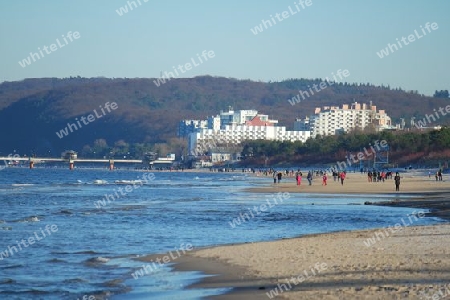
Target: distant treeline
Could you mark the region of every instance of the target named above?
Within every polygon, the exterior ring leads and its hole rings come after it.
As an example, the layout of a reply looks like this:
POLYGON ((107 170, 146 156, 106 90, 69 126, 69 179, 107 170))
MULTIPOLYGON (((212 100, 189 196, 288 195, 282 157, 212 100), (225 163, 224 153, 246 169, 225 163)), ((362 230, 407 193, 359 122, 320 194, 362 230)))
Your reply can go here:
MULTIPOLYGON (((337 82, 323 90, 292 106, 288 100, 298 95, 300 91, 306 91, 315 84, 320 84, 324 79, 289 79, 278 82, 259 82, 229 78, 205 76, 190 78, 175 78, 158 87, 153 83, 154 78, 83 78, 79 77, 63 78, 44 78, 26 79, 22 81, 0 83, 0 128, 8 128, 8 134, 3 134, 0 150, 3 154, 16 153, 27 155, 58 156, 63 151, 69 149, 74 150, 85 156, 137 156, 156 145, 161 148, 176 136, 180 120, 187 119, 202 120, 232 106, 234 110, 245 109, 254 109, 279 121, 279 125, 291 130, 296 119, 311 115, 316 107, 331 106, 339 106, 355 102, 373 104, 379 109, 385 110, 395 124, 404 122, 406 127, 411 127, 409 120, 413 117, 417 120, 423 120, 425 116, 449 105, 448 90, 436 91, 434 98, 421 95, 416 91, 408 91, 388 86, 378 86, 368 83, 357 83, 337 82), (116 102, 119 108, 62 138, 55 134, 77 120, 87 116, 106 103, 116 102), (97 140, 107 140, 107 145, 101 142, 97 140)), ((434 122, 434 126, 450 124, 450 114, 443 115, 434 122)), ((181 149, 169 145, 170 151, 178 150, 181 154, 181 149)))
POLYGON ((450 158, 450 128, 444 127, 443 129, 430 131, 400 132, 385 131, 374 133, 349 133, 331 136, 318 136, 314 139, 309 139, 304 143, 300 142, 257 140, 244 142, 242 155, 244 159, 244 163, 268 163, 280 162, 295 163, 321 163, 334 162, 337 160, 344 160, 349 153, 356 153, 375 145, 377 140, 379 144, 383 140, 387 142, 389 150, 390 161, 400 163, 423 162, 432 161, 438 159, 443 159, 450 158))

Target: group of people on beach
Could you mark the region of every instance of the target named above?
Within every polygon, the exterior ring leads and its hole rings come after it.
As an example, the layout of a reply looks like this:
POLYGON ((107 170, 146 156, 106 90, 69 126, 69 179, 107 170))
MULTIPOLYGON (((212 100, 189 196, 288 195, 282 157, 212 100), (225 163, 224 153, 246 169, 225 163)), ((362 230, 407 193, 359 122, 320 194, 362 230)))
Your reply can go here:
POLYGON ((367 172, 368 180, 368 182, 383 182, 387 179, 392 179, 392 172, 390 171, 379 171, 373 170, 372 172, 370 171, 367 172))
MULTIPOLYGON (((400 187, 401 177, 398 171, 393 178, 393 172, 389 171, 378 171, 374 170, 367 172, 368 182, 383 182, 388 179, 394 179, 395 187, 396 191, 399 191, 400 187)), ((297 186, 301 186, 303 174, 299 168, 297 171, 289 170, 281 171, 277 171, 273 169, 268 169, 270 170, 264 172, 265 176, 272 175, 274 184, 281 183, 283 176, 290 177, 294 177, 297 186)), ((308 185, 312 185, 313 178, 318 177, 322 179, 322 186, 326 186, 328 183, 328 175, 326 171, 320 170, 309 170, 306 177, 308 181, 308 185)), ((331 170, 331 174, 333 177, 334 182, 342 183, 340 184, 343 185, 347 175, 346 171, 331 170)))
MULTIPOLYGON (((435 177, 436 181, 443 181, 442 172, 442 170, 440 169, 435 173, 435 177)), ((428 173, 430 179, 431 176, 431 172, 428 173)))
MULTIPOLYGON (((294 173, 295 174, 295 178, 297 185, 301 185, 302 178, 303 174, 299 168, 296 173, 292 170, 278 171, 278 172, 272 169, 271 169, 263 174, 267 175, 272 174, 273 180, 274 180, 274 184, 279 183, 281 182, 283 175, 287 176, 288 177, 294 177, 294 173)), ((312 176, 313 178, 311 171, 309 171, 307 177, 310 186, 312 183, 312 176)))
POLYGON ((378 171, 374 169, 371 171, 367 171, 367 176, 368 182, 385 182, 385 180, 389 179, 394 179, 395 187, 396 191, 399 191, 401 179, 399 172, 396 172, 395 176, 393 177, 393 172, 391 171, 378 171))
MULTIPOLYGON (((296 178, 297 185, 300 186, 301 184, 303 173, 299 170, 296 174, 295 178, 296 178)), ((312 171, 308 171, 307 177, 306 177, 308 181, 308 185, 312 185, 313 176, 313 172, 312 171)))
MULTIPOLYGON (((326 186, 327 184, 328 176, 326 172, 322 171, 317 171, 309 170, 306 177, 308 181, 308 185, 312 185, 313 178, 315 173, 316 177, 321 176, 322 178, 322 185, 326 186)), ((293 172, 288 170, 283 172, 281 171, 269 170, 268 174, 272 174, 274 184, 281 182, 283 175, 290 177, 292 177, 293 172)), ((340 182, 342 186, 346 177, 346 171, 332 171, 334 181, 340 182)), ((295 173, 295 179, 297 186, 300 186, 302 181, 303 173, 298 169, 295 173)))
MULTIPOLYGON (((333 169, 331 170, 309 170, 306 178, 308 181, 308 185, 312 185, 312 182, 315 177, 322 178, 322 186, 326 186, 328 183, 328 174, 332 175, 334 181, 340 183, 344 186, 344 181, 347 175, 347 171, 341 171, 333 169)), ((395 186, 395 191, 400 191, 400 187, 401 177, 399 172, 393 173, 392 171, 388 170, 377 171, 376 169, 371 170, 373 171, 367 170, 367 182, 384 182, 389 179, 393 179, 395 186)), ((301 186, 302 182, 303 173, 298 169, 297 171, 291 170, 277 171, 273 169, 269 169, 262 172, 264 175, 269 176, 269 174, 273 175, 273 184, 280 183, 283 176, 290 177, 290 178, 294 177, 296 182, 297 186, 301 186)), ((439 169, 435 174, 436 181, 442 181, 442 169, 439 169)), ((428 177, 431 178, 431 172, 428 172, 428 177)))
POLYGON ((401 178, 401 177, 398 171, 393 178, 393 172, 388 170, 383 170, 381 171, 374 169, 371 171, 367 169, 362 169, 361 167, 361 174, 366 173, 367 173, 367 178, 368 182, 385 182, 385 180, 390 179, 394 179, 394 180, 396 191, 399 191, 401 178))

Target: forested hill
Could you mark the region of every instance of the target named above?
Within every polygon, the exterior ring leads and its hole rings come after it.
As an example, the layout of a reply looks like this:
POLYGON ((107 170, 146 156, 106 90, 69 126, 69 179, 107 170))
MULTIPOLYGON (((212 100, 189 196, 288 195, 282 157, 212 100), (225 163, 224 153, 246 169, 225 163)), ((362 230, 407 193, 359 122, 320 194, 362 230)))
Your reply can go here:
MULTIPOLYGON (((31 79, 15 82, 3 82, 0 86, 0 123, 2 135, 0 150, 1 156, 10 153, 14 150, 22 154, 59 155, 63 149, 73 149, 79 151, 86 145, 92 145, 96 139, 105 139, 110 146, 120 140, 130 143, 148 143, 163 142, 176 135, 179 120, 186 118, 203 119, 231 106, 235 109, 255 109, 275 119, 280 120, 280 124, 292 128, 295 118, 310 115, 316 106, 331 105, 339 105, 355 101, 368 103, 372 101, 380 109, 385 109, 395 122, 404 116, 408 120, 412 115, 422 119, 425 113, 432 113, 434 109, 450 104, 449 99, 427 97, 411 92, 364 84, 336 83, 293 106, 287 101, 303 90, 307 90, 314 84, 319 84, 321 80, 295 79, 270 83, 206 76, 187 79, 173 79, 157 87, 152 79, 67 78, 63 79, 51 78, 31 79), (117 102, 118 108, 62 138, 57 137, 56 133, 65 128, 68 122, 75 123, 75 118, 87 117, 95 108, 100 113, 99 106, 104 107, 106 102, 117 102)), ((447 123, 448 119, 440 118, 439 123, 447 123)))

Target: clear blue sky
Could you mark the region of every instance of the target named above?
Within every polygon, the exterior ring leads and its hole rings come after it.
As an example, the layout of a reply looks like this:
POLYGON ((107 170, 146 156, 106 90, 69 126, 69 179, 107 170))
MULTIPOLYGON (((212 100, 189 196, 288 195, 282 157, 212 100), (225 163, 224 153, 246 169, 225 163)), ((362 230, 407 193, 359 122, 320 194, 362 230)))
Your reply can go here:
POLYGON ((267 81, 291 78, 323 78, 340 69, 349 69, 350 75, 346 81, 389 85, 430 95, 437 89, 450 89, 449 55, 450 51, 450 0, 312 0, 312 4, 255 36, 250 30, 272 15, 288 10, 289 5, 295 11, 295 0, 229 0, 225 1, 203 0, 140 0, 137 7, 121 16, 115 11, 128 4, 126 0, 56 0, 36 1, 32 0, 10 1, 0 1, 0 81, 14 81, 26 78, 79 76, 86 77, 159 77, 161 71, 171 71, 173 66, 186 63, 204 50, 214 50, 215 57, 185 73, 182 77, 208 75, 267 81), (375 54, 397 39, 412 34, 427 22, 436 22, 440 28, 381 59, 375 54), (49 46, 70 31, 78 31, 81 37, 23 68, 17 63, 44 46, 49 46))

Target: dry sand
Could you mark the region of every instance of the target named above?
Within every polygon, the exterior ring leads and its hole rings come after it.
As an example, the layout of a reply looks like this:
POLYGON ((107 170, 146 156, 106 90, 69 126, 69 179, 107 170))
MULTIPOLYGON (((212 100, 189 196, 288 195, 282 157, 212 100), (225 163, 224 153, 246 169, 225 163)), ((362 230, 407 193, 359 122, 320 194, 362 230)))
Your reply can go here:
POLYGON ((218 247, 196 251, 183 258, 185 262, 191 260, 191 264, 184 269, 195 269, 223 275, 206 281, 200 287, 237 287, 236 293, 230 295, 217 297, 217 299, 269 299, 266 293, 284 283, 290 291, 279 292, 278 299, 420 299, 421 293, 430 298, 436 293, 435 299, 450 298, 450 225, 405 227, 385 238, 381 237, 372 246, 367 247, 364 242, 368 238, 373 237, 378 230, 347 232, 317 235, 271 242, 266 242, 218 247), (304 281, 299 283, 299 275, 303 275, 304 281), (316 268, 314 276, 310 268, 316 268))

